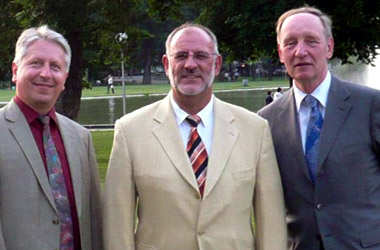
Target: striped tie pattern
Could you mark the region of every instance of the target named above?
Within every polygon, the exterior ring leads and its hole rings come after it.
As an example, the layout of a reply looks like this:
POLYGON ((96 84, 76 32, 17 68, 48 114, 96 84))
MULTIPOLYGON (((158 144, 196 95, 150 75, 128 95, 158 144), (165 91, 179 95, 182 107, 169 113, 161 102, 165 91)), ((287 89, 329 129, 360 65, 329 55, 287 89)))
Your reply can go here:
POLYGON ((74 248, 72 219, 71 215, 70 208, 65 181, 60 161, 52 136, 51 136, 49 124, 50 118, 49 116, 45 116, 38 119, 44 124, 43 133, 43 138, 45 154, 46 159, 50 185, 53 197, 55 201, 56 207, 58 211, 58 215, 60 224, 60 250, 73 250, 74 248))
POLYGON ((198 185, 201 196, 203 197, 203 194, 205 186, 207 170, 208 158, 207 152, 204 144, 202 140, 197 131, 197 127, 201 120, 199 116, 195 115, 189 115, 186 119, 189 124, 191 128, 187 144, 187 153, 197 180, 198 185))
POLYGON ((306 134, 305 157, 308 167, 310 176, 313 183, 315 183, 318 162, 319 152, 320 140, 323 123, 323 118, 318 106, 319 101, 311 95, 307 95, 304 100, 311 108, 311 110, 306 134))

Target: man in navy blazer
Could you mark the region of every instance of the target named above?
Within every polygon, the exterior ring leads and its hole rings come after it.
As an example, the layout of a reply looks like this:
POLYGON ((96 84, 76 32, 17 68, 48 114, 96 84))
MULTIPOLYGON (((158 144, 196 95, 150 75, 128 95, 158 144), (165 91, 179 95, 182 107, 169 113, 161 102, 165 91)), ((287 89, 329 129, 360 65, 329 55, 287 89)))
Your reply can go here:
POLYGON ((332 57, 334 45, 331 29, 331 19, 316 8, 304 7, 285 12, 277 21, 277 38, 280 61, 284 63, 289 74, 293 79, 293 87, 281 98, 260 110, 259 114, 268 120, 270 124, 284 189, 287 208, 288 240, 288 249, 305 250, 335 250, 380 249, 380 91, 355 84, 344 82, 331 75, 328 69, 328 60, 332 57), (312 107, 302 100, 309 95, 318 100, 318 112, 324 118, 315 157, 316 168, 311 170, 305 156, 305 144, 308 137, 308 123, 312 107))

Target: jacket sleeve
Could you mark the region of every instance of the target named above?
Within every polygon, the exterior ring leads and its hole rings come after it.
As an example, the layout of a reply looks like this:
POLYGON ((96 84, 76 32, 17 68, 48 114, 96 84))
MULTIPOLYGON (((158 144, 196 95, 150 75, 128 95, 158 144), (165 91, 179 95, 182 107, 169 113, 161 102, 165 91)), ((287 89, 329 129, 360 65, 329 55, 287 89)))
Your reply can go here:
POLYGON ((265 121, 265 125, 262 132, 262 137, 260 149, 260 157, 257 168, 257 175, 254 199, 254 209, 256 240, 256 250, 282 250, 286 249, 287 233, 285 217, 285 207, 281 180, 276 159, 270 131, 267 121, 265 121))
POLYGON ((135 222, 135 211, 136 203, 135 186, 133 178, 132 166, 132 162, 129 155, 127 142, 124 129, 127 125, 121 123, 120 120, 115 123, 115 132, 113 146, 111 153, 105 187, 104 218, 104 227, 105 249, 108 250, 134 250, 135 248, 134 236, 135 222))

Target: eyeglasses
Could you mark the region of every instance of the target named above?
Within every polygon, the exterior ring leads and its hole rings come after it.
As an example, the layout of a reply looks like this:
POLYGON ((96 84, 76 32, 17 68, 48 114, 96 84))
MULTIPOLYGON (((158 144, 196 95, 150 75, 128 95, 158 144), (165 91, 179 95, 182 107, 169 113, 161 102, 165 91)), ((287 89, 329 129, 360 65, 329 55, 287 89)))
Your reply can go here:
POLYGON ((190 57, 192 56, 194 60, 201 61, 206 61, 212 56, 218 55, 218 53, 209 53, 205 51, 196 51, 198 52, 193 52, 193 55, 190 55, 189 52, 179 52, 169 55, 172 56, 178 62, 185 61, 190 57))

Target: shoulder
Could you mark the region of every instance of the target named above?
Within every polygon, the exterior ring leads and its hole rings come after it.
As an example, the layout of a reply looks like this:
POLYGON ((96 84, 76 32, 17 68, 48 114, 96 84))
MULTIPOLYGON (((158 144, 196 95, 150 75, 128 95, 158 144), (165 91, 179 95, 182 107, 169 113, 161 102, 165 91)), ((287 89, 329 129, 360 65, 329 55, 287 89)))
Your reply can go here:
POLYGON ((376 98, 376 99, 380 98, 380 90, 375 89, 364 85, 345 81, 339 79, 333 76, 332 80, 332 84, 331 88, 336 88, 338 92, 339 91, 347 91, 350 96, 358 98, 358 99, 363 98, 367 99, 376 98))
POLYGON ((256 113, 249 110, 245 108, 232 104, 222 101, 216 98, 215 99, 215 111, 216 115, 227 117, 230 113, 237 121, 244 122, 250 122, 263 123, 266 121, 256 113))
POLYGON ((265 106, 258 111, 258 114, 266 119, 268 119, 272 116, 276 116, 280 110, 285 108, 288 107, 289 107, 289 105, 293 100, 293 93, 292 89, 289 89, 289 90, 283 93, 281 97, 282 98, 275 98, 273 102, 272 102, 268 105, 265 106))
MULTIPOLYGON (((153 117, 153 116, 162 104, 163 102, 166 98, 162 99, 164 100, 160 100, 153 103, 140 108, 132 112, 125 115, 116 121, 116 123, 121 124, 130 124, 128 125, 136 124, 140 124, 147 121, 153 117)), ((168 111, 169 109, 169 105, 167 109, 168 111)))

